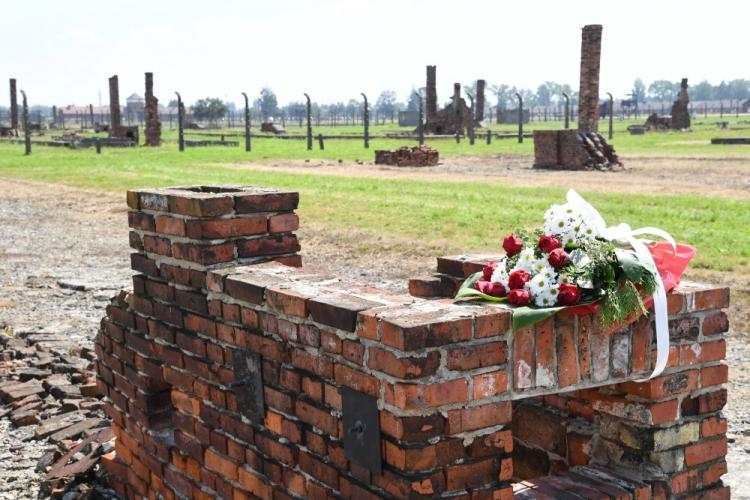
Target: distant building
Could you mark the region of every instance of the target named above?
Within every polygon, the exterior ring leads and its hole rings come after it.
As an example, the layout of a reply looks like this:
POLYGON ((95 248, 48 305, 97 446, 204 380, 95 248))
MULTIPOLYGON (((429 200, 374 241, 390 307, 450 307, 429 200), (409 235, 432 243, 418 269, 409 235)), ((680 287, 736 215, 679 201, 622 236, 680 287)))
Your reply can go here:
POLYGON ((126 100, 125 110, 126 116, 130 116, 134 120, 142 120, 143 115, 145 107, 145 99, 137 94, 133 93, 135 94, 130 95, 126 100))

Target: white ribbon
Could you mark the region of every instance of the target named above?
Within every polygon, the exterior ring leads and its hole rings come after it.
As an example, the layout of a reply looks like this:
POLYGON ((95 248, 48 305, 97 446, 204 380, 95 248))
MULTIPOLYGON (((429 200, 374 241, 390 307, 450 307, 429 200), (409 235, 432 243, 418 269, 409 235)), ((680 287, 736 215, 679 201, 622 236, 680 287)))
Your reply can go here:
POLYGON ((649 266, 654 274, 656 282, 656 288, 653 296, 657 346, 657 359, 652 373, 648 378, 637 380, 639 382, 644 382, 658 376, 665 368, 668 360, 669 348, 669 337, 667 303, 666 292, 652 256, 644 242, 636 236, 648 234, 659 237, 671 243, 676 252, 676 243, 669 233, 654 227, 646 227, 633 229, 628 225, 623 223, 617 226, 607 227, 604 220, 597 210, 572 189, 567 192, 567 202, 581 212, 586 223, 605 239, 629 245, 642 262, 649 266))

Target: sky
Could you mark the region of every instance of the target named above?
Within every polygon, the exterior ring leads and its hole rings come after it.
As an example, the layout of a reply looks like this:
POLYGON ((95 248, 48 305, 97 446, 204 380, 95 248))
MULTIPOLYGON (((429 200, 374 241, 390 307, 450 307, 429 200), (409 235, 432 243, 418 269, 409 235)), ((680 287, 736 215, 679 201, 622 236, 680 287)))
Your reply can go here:
MULTIPOLYGON (((165 104, 178 90, 189 104, 202 97, 216 97, 239 103, 242 90, 254 98, 264 86, 272 87, 280 102, 301 101, 306 91, 315 102, 349 101, 365 92, 373 103, 382 90, 393 89, 403 101, 412 87, 424 86, 425 64, 437 65, 438 95, 440 103, 449 99, 454 81, 468 84, 481 77, 488 82, 535 89, 544 80, 570 84, 577 90, 580 52, 580 28, 588 23, 604 25, 600 92, 622 97, 631 90, 634 78, 678 80, 686 76, 691 83, 750 78, 750 67, 745 63, 750 42, 750 1, 574 1, 527 0, 523 3, 498 0, 203 0, 130 0, 123 2, 76 0, 28 0, 3 4, 0 31, 5 41, 0 57, 0 83, 14 76, 33 104, 79 105, 108 103, 107 78, 119 74, 121 104, 130 93, 144 94, 144 71, 154 72, 155 94, 165 104)), ((8 106, 8 90, 0 92, 0 105, 8 106)))

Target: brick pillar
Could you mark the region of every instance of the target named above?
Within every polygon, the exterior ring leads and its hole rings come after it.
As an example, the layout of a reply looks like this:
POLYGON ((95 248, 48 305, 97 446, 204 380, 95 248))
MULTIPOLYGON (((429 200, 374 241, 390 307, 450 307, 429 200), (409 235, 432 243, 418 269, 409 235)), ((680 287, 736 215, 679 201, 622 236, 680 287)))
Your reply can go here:
POLYGON ((119 91, 118 76, 115 75, 109 78, 110 115, 111 119, 110 126, 113 131, 121 126, 121 113, 119 99, 119 91))
POLYGON ((475 114, 475 118, 478 123, 484 120, 485 94, 485 90, 486 82, 482 78, 477 81, 476 91, 475 114))
POLYGON ((145 129, 145 144, 151 146, 159 146, 161 141, 161 125, 158 108, 158 99, 154 96, 153 89, 153 73, 147 72, 145 75, 145 107, 144 111, 145 129))
POLYGON ((17 98, 16 79, 12 78, 10 80, 10 111, 11 129, 18 130, 19 128, 19 120, 17 98))
POLYGON ((578 125, 578 131, 586 133, 598 131, 599 107, 599 83, 602 29, 602 25, 586 25, 582 30, 579 94, 578 125))
MULTIPOLYGON (((188 459, 203 461, 203 456, 194 456, 195 444, 185 437, 186 421, 176 409, 184 409, 192 401, 173 395, 173 387, 192 379, 181 376, 181 369, 192 370, 207 379, 225 383, 233 379, 233 373, 218 369, 215 351, 207 352, 201 337, 220 335, 210 318, 215 306, 207 298, 206 279, 207 271, 246 262, 279 261, 300 266, 299 245, 296 237, 298 193, 263 189, 198 187, 128 191, 130 245, 135 249, 130 258, 134 272, 132 293, 122 292, 109 307, 96 342, 98 386, 108 400, 106 409, 117 437, 116 458, 109 456, 104 462, 111 475, 111 483, 123 497, 131 498, 151 492, 170 495, 170 490, 190 496, 185 489, 187 480, 182 474, 188 459), (172 450, 175 445, 189 455, 180 461, 172 460, 172 450), (182 349, 192 353, 183 355, 182 349)), ((195 387, 191 384, 208 398, 209 386, 195 387)), ((195 434, 191 423, 189 434, 195 434)))
POLYGON ((433 122, 437 113, 437 103, 436 80, 436 66, 427 65, 426 90, 426 123, 429 124, 433 122))

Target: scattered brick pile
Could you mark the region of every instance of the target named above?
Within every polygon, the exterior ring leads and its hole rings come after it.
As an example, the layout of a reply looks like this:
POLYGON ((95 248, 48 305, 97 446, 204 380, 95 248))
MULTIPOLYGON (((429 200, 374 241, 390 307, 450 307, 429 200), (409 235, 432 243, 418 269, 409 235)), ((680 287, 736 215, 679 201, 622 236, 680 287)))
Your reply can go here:
MULTIPOLYGON (((90 482, 101 456, 112 452, 114 445, 113 436, 104 412, 94 374, 94 353, 86 349, 77 349, 61 334, 30 333, 17 337, 0 336, 0 402, 0 418, 8 417, 16 428, 34 426, 33 438, 48 445, 47 451, 38 462, 36 470, 47 474, 40 490, 43 494, 59 497, 66 493, 74 494, 93 491, 90 482)), ((100 488, 97 492, 100 496, 107 496, 100 488)))
POLYGON ((426 166, 434 166, 438 164, 439 154, 437 150, 427 146, 410 147, 406 146, 395 150, 375 150, 375 164, 398 166, 413 166, 417 167, 426 166))
POLYGON ((534 149, 535 155, 534 168, 541 168, 575 170, 612 170, 622 168, 622 163, 612 147, 600 133, 584 133, 573 130, 563 129, 565 130, 540 130, 534 131, 534 149))
POLYGON ((410 290, 427 298, 402 295, 340 281, 299 266, 295 193, 200 187, 131 192, 128 197, 135 287, 114 299, 97 340, 99 387, 106 395, 116 441, 116 458, 105 461, 114 488, 124 496, 160 495, 166 498, 414 497, 509 498, 545 498, 568 487, 591 498, 727 494, 720 478, 725 471, 726 423, 719 413, 726 399, 723 333, 726 329, 727 289, 687 284, 670 296, 672 357, 667 372, 649 383, 635 383, 650 370, 654 347, 650 322, 644 319, 624 328, 604 332, 592 317, 560 316, 527 330, 510 332, 510 311, 499 305, 465 305, 433 297, 448 294, 481 263, 470 259, 440 258, 437 276, 411 281, 410 290), (372 420, 357 416, 372 402, 372 420), (352 399, 367 403, 353 408, 352 399), (565 470, 562 476, 541 477, 565 470), (512 478, 525 480, 513 487, 512 478))

